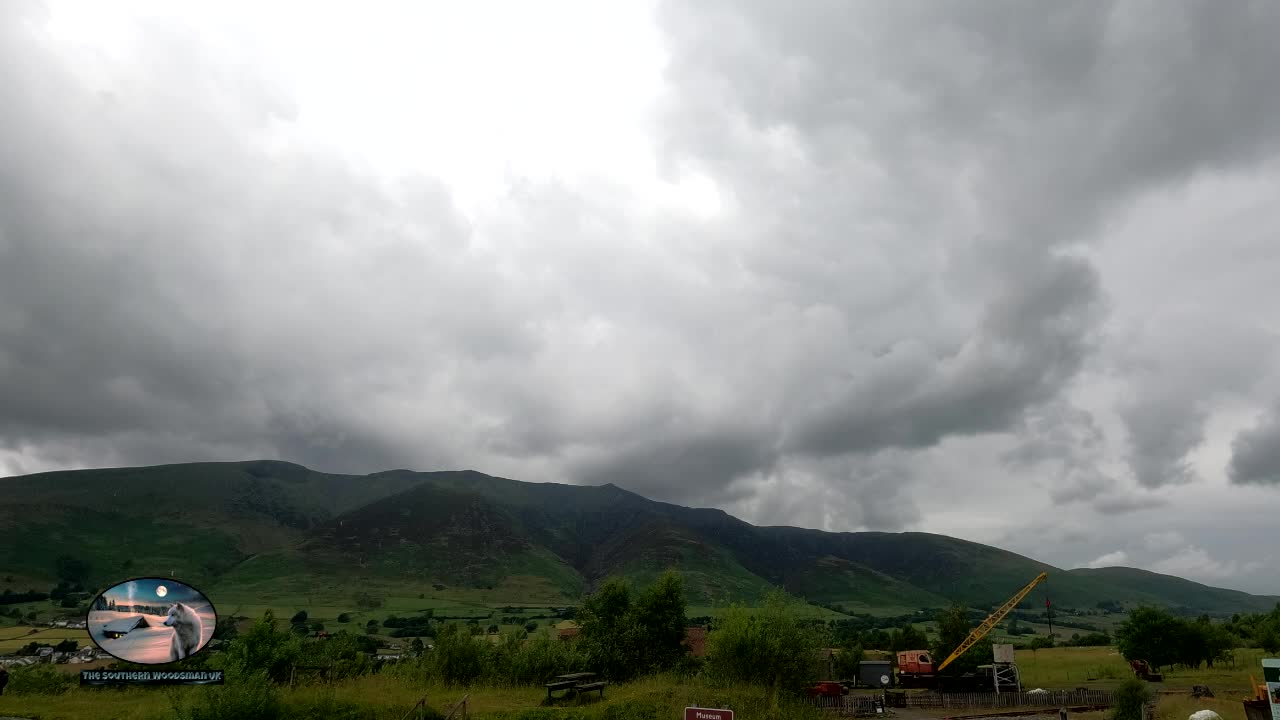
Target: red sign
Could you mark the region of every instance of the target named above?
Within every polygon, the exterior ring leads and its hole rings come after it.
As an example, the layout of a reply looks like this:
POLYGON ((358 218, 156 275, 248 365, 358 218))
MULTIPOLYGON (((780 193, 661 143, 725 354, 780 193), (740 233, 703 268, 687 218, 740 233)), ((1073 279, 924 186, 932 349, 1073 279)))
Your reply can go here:
POLYGON ((726 709, 715 709, 692 707, 685 707, 684 720, 733 720, 734 714, 732 710, 726 709))

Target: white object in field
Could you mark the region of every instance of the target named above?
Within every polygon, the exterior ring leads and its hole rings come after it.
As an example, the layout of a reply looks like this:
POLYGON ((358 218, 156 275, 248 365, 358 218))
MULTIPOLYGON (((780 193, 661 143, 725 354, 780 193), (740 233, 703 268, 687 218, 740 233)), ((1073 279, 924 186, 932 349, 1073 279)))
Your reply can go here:
POLYGON ((1211 710, 1200 710, 1191 714, 1188 720, 1222 720, 1221 716, 1217 713, 1211 710))
POLYGON ((1045 689, 1037 688, 1032 690, 1028 691, 1028 694, 1044 694, 1048 692, 1045 689))

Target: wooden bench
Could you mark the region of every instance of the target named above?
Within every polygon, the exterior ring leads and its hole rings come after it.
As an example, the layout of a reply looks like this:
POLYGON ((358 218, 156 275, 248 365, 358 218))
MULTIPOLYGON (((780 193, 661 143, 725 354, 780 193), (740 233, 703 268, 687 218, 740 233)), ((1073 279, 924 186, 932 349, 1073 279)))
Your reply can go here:
POLYGON ((600 681, 596 682, 586 683, 576 685, 575 690, 579 692, 589 692, 599 690, 601 699, 603 696, 603 691, 608 682, 605 681, 600 681))
POLYGON ((577 681, 570 680, 547 683, 546 685, 548 692, 548 699, 551 700, 553 691, 573 689, 577 685, 577 681))

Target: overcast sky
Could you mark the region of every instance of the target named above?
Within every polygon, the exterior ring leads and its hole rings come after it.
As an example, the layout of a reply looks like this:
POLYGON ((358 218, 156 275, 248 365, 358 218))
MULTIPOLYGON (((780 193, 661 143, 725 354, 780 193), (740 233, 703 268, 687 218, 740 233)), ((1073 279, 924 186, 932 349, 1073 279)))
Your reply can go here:
POLYGON ((1127 564, 1251 591, 1280 593, 1275 517, 1280 513, 1280 43, 1280 3, 1172 0, 1068 3, 814 0, 454 2, 271 3, 43 2, 0 2, 0 476, 81 467, 277 457, 331 472, 468 468, 522 480, 616 484, 663 501, 722 508, 751 522, 843 530, 926 530, 994 544, 1064 567, 1127 564))

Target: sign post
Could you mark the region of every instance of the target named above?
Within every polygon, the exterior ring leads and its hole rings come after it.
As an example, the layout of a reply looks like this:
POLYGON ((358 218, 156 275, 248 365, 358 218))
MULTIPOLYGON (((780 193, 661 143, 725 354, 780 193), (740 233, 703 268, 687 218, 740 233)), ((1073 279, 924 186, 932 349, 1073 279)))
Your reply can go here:
POLYGON ((728 709, 717 709, 693 707, 685 707, 684 720, 734 720, 734 714, 732 710, 728 709))
POLYGON ((1262 660, 1264 680, 1273 720, 1280 720, 1280 659, 1271 658, 1262 660))

